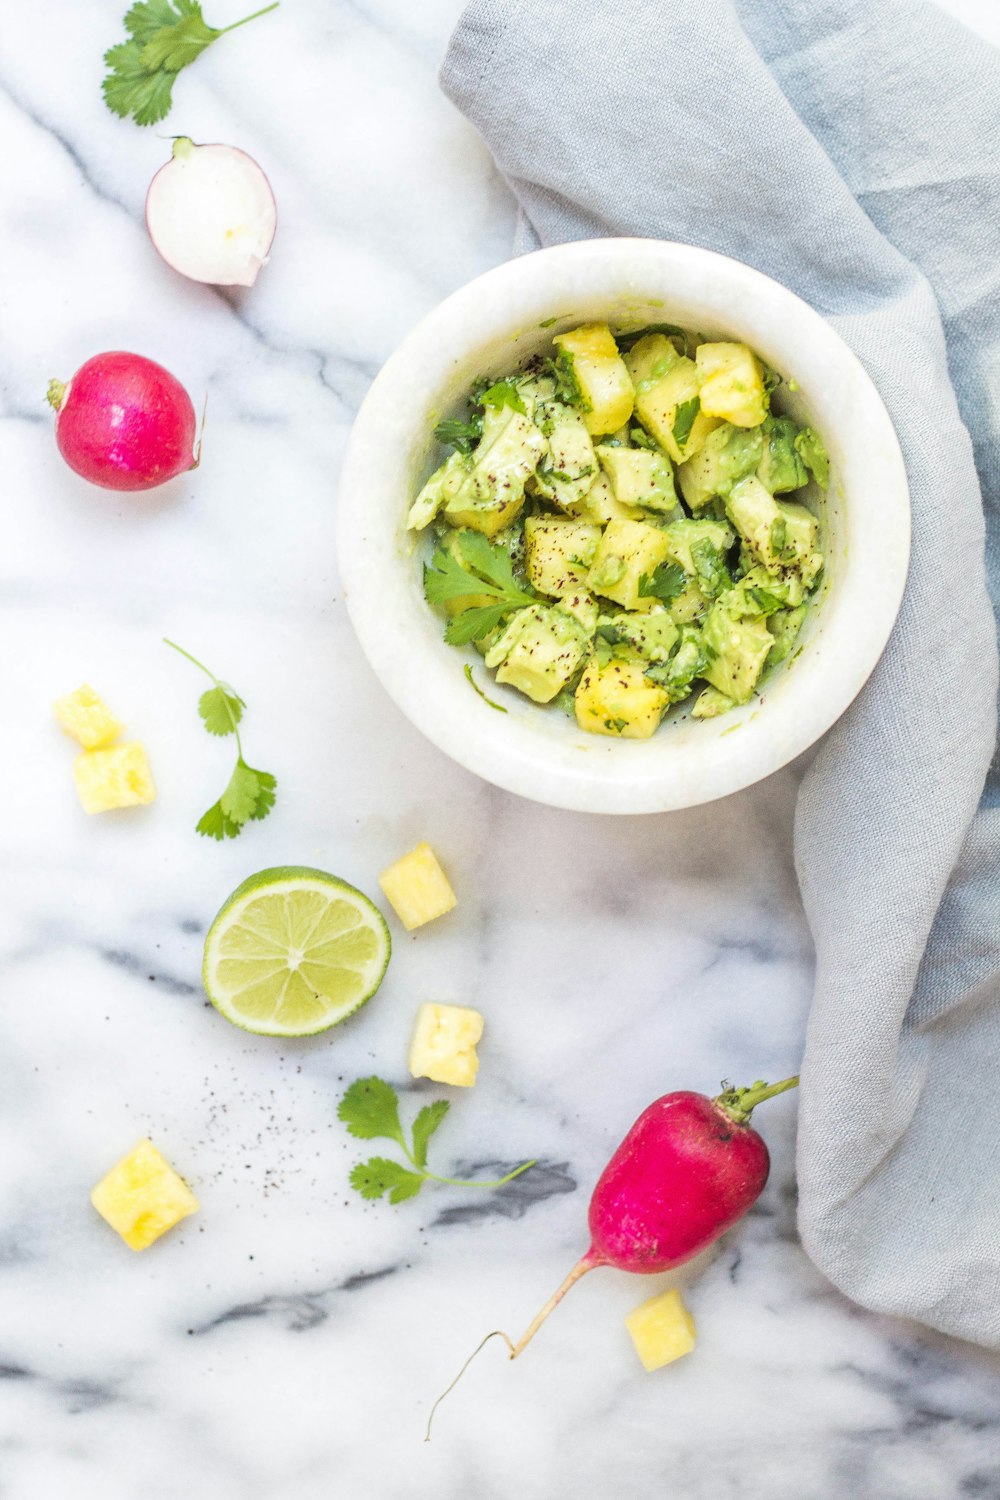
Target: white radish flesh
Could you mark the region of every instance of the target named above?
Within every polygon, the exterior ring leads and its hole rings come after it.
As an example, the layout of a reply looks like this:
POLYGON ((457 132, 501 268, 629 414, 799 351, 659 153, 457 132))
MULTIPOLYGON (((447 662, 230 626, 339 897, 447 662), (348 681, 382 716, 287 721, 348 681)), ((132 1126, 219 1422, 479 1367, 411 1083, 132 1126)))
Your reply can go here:
POLYGON ((146 199, 146 222, 154 246, 165 261, 184 276, 206 284, 251 286, 267 259, 276 226, 276 204, 266 175, 251 157, 237 148, 220 144, 198 145, 184 136, 175 141, 172 158, 153 178, 146 199))

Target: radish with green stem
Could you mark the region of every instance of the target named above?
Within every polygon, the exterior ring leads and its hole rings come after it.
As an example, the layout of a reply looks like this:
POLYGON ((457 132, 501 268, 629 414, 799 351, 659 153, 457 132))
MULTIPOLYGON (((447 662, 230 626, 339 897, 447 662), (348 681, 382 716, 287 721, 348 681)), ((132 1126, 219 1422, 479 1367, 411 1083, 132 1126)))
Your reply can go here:
MULTIPOLYGON (((799 1084, 797 1075, 772 1085, 759 1081, 748 1088, 724 1087, 716 1098, 685 1091, 666 1094, 650 1105, 636 1121, 604 1169, 592 1195, 589 1210, 590 1246, 516 1343, 499 1329, 488 1335, 475 1353, 492 1337, 505 1340, 512 1360, 521 1354, 551 1312, 583 1274, 603 1265, 639 1274, 654 1274, 674 1269, 699 1254, 743 1217, 760 1195, 768 1178, 770 1162, 766 1144, 748 1122, 756 1105, 799 1084)), ((454 1381, 431 1409, 427 1438, 437 1405, 452 1388, 454 1381)))
POLYGON ((157 252, 174 270, 194 281, 220 286, 252 286, 262 266, 266 263, 276 228, 276 203, 266 175, 253 158, 238 148, 221 144, 198 145, 184 136, 175 139, 171 160, 155 174, 146 198, 146 225, 157 252))
POLYGON ((84 363, 69 382, 50 381, 47 399, 56 412, 56 442, 68 466, 92 484, 119 491, 139 491, 153 488, 198 465, 199 457, 195 450, 196 417, 193 405, 184 387, 161 364, 125 350, 100 353, 84 363))

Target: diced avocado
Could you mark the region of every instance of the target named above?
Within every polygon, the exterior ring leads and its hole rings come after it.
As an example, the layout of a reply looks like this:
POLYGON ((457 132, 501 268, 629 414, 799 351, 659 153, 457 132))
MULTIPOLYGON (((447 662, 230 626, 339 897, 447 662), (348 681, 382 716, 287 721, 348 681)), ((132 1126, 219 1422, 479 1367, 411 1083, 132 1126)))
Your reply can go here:
POLYGON ((665 689, 671 702, 677 702, 688 696, 694 679, 702 674, 708 659, 700 630, 690 625, 681 625, 679 629, 679 640, 672 657, 664 664, 652 664, 648 670, 648 675, 665 689))
POLYGON ((581 501, 573 505, 572 514, 575 518, 603 526, 612 520, 629 519, 641 520, 644 514, 639 508, 623 505, 615 497, 607 476, 603 472, 598 474, 591 487, 581 501))
POLYGON ((761 428, 744 429, 724 422, 708 435, 700 451, 678 468, 677 479, 684 499, 693 511, 701 510, 715 497, 726 497, 734 484, 758 467, 765 447, 761 428))
POLYGON ((648 612, 656 601, 640 594, 640 583, 643 576, 651 577, 657 567, 668 555, 669 545, 665 531, 643 522, 615 519, 608 524, 598 545, 588 577, 588 583, 591 590, 621 605, 626 609, 648 612))
POLYGON ((593 657, 586 666, 575 696, 576 716, 580 729, 619 738, 646 739, 654 733, 669 702, 667 692, 646 678, 641 664, 614 658, 603 664, 593 657))
POLYGON ((465 526, 491 537, 510 523, 523 507, 526 481, 534 472, 547 448, 547 441, 532 421, 509 406, 485 410, 482 437, 472 457, 472 466, 460 487, 447 501, 444 510, 445 519, 455 527, 465 526))
POLYGON ((777 612, 770 616, 767 622, 768 628, 773 638, 773 644, 767 658, 765 665, 771 667, 786 659, 794 647, 807 611, 804 604, 794 608, 777 612))
POLYGON ((781 549, 784 545, 784 534, 781 530, 781 516, 777 502, 756 476, 750 475, 734 485, 726 501, 727 512, 756 562, 763 564, 770 571, 776 571, 782 567, 781 549))
POLYGON ((638 341, 625 359, 635 385, 635 411, 642 425, 675 462, 681 463, 699 451, 712 430, 719 425, 718 419, 701 409, 698 377, 695 362, 677 353, 671 341, 663 334, 652 334, 638 341))
POLYGON ((485 655, 485 666, 497 669, 496 681, 513 686, 536 702, 546 703, 552 700, 578 671, 586 656, 589 643, 588 634, 574 615, 554 605, 533 605, 517 611, 511 618, 504 632, 485 655))
MULTIPOLYGON (((823 567, 824 559, 819 547, 819 521, 804 505, 791 502, 778 502, 777 507, 784 530, 784 541, 779 550, 781 559, 784 563, 797 569, 801 575, 806 588, 811 588, 823 567)), ((778 531, 773 541, 778 544, 778 531)))
POLYGON ((559 609, 577 620, 589 640, 594 636, 599 621, 599 607, 594 597, 583 590, 560 598, 558 602, 559 609))
POLYGON ((683 515, 675 494, 673 468, 666 454, 644 449, 599 445, 596 452, 617 501, 626 506, 643 508, 670 517, 683 515))
POLYGON ((709 658, 700 675, 737 704, 749 702, 768 655, 775 641, 763 620, 734 618, 724 597, 713 605, 702 628, 702 636, 709 658))
POLYGON ((795 444, 799 429, 796 423, 789 417, 768 417, 763 424, 763 450, 756 476, 772 495, 793 491, 803 486, 808 480, 808 472, 795 444))
POLYGON ((801 574, 790 568, 778 573, 769 573, 762 565, 755 565, 739 580, 727 596, 727 606, 735 616, 756 618, 770 616, 781 610, 797 606, 802 603, 805 589, 801 574))
POLYGON ((680 637, 680 631, 668 612, 661 607, 647 614, 625 612, 611 617, 601 617, 597 626, 605 638, 628 643, 649 663, 667 663, 680 637))
POLYGON ((527 578, 538 592, 557 596, 582 592, 586 585, 587 574, 601 536, 601 527, 572 519, 557 517, 530 516, 524 521, 527 578))
POLYGON ((668 604, 668 609, 671 616, 678 625, 698 623, 706 613, 711 602, 703 591, 697 578, 691 577, 686 580, 684 587, 668 604))
POLYGON ((571 358, 573 371, 585 402, 589 408, 584 415, 588 432, 595 435, 613 432, 629 421, 633 409, 634 393, 629 373, 607 324, 587 324, 555 337, 554 342, 558 348, 571 358))
POLYGON ((534 409, 536 424, 547 439, 548 451, 541 459, 535 472, 533 484, 536 491, 565 510, 570 510, 584 498, 599 472, 598 460, 584 419, 578 411, 558 401, 537 403, 534 409))
POLYGON ((433 520, 440 510, 459 493, 471 473, 473 462, 471 457, 456 451, 430 477, 420 491, 407 516, 407 528, 422 530, 433 520))
POLYGON ((733 544, 735 537, 730 525, 709 519, 682 519, 672 523, 666 528, 664 533, 668 540, 668 556, 679 564, 687 574, 697 576, 700 570, 694 553, 699 543, 705 543, 720 554, 724 554, 733 544))
POLYGON ((699 695, 691 710, 691 717, 695 719, 707 719, 719 716, 729 711, 734 705, 734 700, 711 685, 705 687, 699 695))
POLYGON ((803 427, 795 438, 795 445, 807 468, 811 472, 817 483, 824 491, 829 485, 829 457, 825 446, 818 434, 810 427, 803 427))
POLYGON ((732 342, 699 344, 695 354, 702 412, 706 415, 724 419, 738 426, 750 428, 760 425, 768 413, 768 401, 761 363, 746 344, 732 342))

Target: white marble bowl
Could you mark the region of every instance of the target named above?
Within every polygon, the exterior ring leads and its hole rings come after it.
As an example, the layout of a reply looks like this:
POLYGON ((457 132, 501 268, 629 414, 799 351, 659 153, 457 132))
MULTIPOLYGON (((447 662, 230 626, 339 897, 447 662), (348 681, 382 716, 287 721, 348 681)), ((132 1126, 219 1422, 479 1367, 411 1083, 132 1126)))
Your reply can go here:
POLYGON ((378 375, 357 416, 341 477, 338 526, 339 566, 349 614, 371 665, 398 706, 429 739, 459 763, 500 787, 547 804, 589 812, 638 813, 685 808, 732 793, 774 772, 816 741, 846 709, 871 673, 886 643, 901 603, 910 553, 909 497, 903 463, 891 421, 868 375, 841 339, 813 309, 781 285, 739 262, 691 246, 643 239, 603 239, 546 249, 502 265, 471 282, 444 301, 409 334, 378 375), (622 741, 584 733, 559 708, 543 708, 490 680, 477 653, 444 644, 441 621, 422 597, 422 567, 428 545, 403 529, 407 509, 418 486, 442 456, 431 435, 436 420, 459 409, 474 378, 507 372, 550 344, 553 333, 595 319, 625 331, 653 322, 674 322, 712 336, 745 340, 799 389, 783 398, 784 410, 817 426, 831 452, 832 484, 821 506, 827 562, 823 591, 807 619, 798 656, 766 680, 762 697, 715 720, 693 721, 680 707, 649 741, 622 741), (464 660, 506 713, 499 713, 474 692, 463 671, 464 660))

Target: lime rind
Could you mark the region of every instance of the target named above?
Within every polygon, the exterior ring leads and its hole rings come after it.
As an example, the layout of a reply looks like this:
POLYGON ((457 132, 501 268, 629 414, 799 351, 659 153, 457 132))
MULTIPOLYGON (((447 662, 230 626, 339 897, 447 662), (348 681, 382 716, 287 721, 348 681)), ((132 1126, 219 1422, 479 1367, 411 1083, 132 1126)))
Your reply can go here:
POLYGON ((309 867, 274 867, 250 876, 230 895, 212 924, 205 942, 203 980, 210 1002, 232 1024, 256 1034, 286 1037, 310 1036, 329 1029, 360 1009, 379 988, 391 955, 391 938, 384 918, 368 897, 342 879, 309 867))

